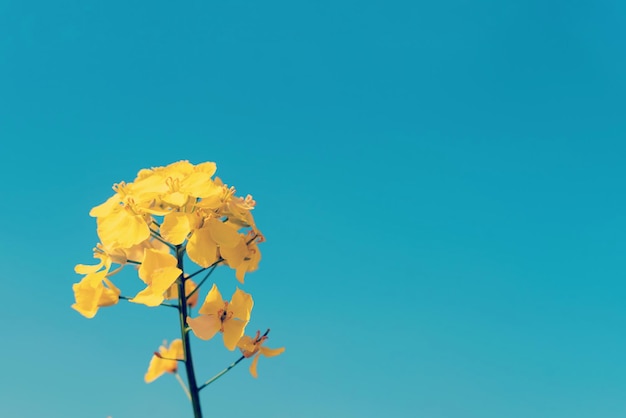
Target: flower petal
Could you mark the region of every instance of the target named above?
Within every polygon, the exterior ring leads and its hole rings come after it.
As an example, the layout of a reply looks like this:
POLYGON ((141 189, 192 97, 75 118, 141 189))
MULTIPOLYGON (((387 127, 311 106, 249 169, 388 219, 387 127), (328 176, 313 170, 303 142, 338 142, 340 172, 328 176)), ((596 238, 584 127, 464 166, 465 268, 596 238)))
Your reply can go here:
POLYGON ((224 309, 225 303, 222 298, 221 294, 214 283, 212 287, 207 295, 204 302, 199 311, 199 314, 210 315, 218 315, 218 310, 224 309))
POLYGON ((259 350, 259 352, 263 355, 267 357, 273 357, 281 354, 285 351, 284 347, 273 349, 267 347, 261 346, 259 350))
POLYGON ((150 307, 154 307, 158 306, 163 302, 164 298, 163 293, 155 293, 152 288, 148 286, 137 294, 137 295, 129 300, 129 302, 143 304, 150 307))
POLYGON ((211 236, 210 228, 205 227, 197 229, 189 239, 186 247, 189 258, 195 263, 204 268, 208 267, 218 260, 217 245, 211 236))
POLYGON ((211 178, 211 174, 200 172, 194 172, 183 180, 180 187, 181 192, 185 193, 194 197, 198 197, 202 198, 210 196, 214 194, 221 193, 221 188, 214 184, 211 178))
POLYGON ((171 342, 171 343, 169 348, 164 355, 164 357, 165 357, 182 360, 184 359, 184 356, 183 343, 181 339, 176 339, 171 342))
POLYGON ((232 351, 236 348, 237 344, 243 335, 246 326, 249 321, 242 321, 235 318, 224 321, 222 325, 223 329, 223 338, 226 348, 232 351))
POLYGON ((144 256, 139 271, 139 276, 145 283, 149 284, 154 280, 154 276, 159 273, 164 269, 173 267, 178 270, 180 275, 180 269, 176 268, 177 263, 177 259, 171 254, 169 252, 146 248, 144 252, 144 256))
POLYGON ((258 353, 253 359, 250 366, 250 370, 249 368, 251 374, 254 378, 258 378, 257 370, 258 362, 260 356, 258 353))
POLYGON ((240 234, 236 230, 222 222, 214 218, 208 219, 207 225, 210 231, 212 239, 221 246, 226 247, 234 247, 241 241, 240 234))
POLYGON ((174 245, 178 245, 183 243, 191 231, 191 227, 193 219, 193 215, 180 212, 171 212, 165 216, 160 228, 161 236, 167 241, 174 245))
POLYGON ((208 340, 214 337, 216 333, 220 330, 221 326, 221 322, 219 318, 215 315, 201 315, 195 318, 187 317, 187 323, 197 337, 203 340, 208 340))
POLYGON ((119 207, 120 209, 115 210, 110 214, 104 217, 97 217, 97 232, 102 244, 112 250, 118 248, 129 248, 147 239, 150 235, 150 231, 148 226, 142 216, 134 214, 128 209, 119 207))
POLYGON ((234 294, 228 307, 228 310, 233 312, 233 317, 241 319, 245 321, 250 321, 250 314, 253 307, 253 300, 251 295, 237 288, 234 294))

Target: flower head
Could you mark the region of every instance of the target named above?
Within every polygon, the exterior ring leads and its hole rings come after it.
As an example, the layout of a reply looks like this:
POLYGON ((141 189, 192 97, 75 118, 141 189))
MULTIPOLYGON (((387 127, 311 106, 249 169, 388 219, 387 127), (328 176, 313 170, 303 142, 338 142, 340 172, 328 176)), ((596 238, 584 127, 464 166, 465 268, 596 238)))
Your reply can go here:
POLYGON ((107 277, 108 270, 102 270, 100 271, 87 274, 79 283, 74 284, 72 288, 74 292, 75 302, 71 307, 87 318, 93 318, 100 307, 110 306, 118 303, 119 299, 120 291, 107 277))
POLYGON ((254 358, 249 369, 252 376, 256 378, 258 377, 257 372, 257 368, 259 357, 262 355, 266 357, 271 357, 279 355, 285 351, 284 347, 273 349, 261 345, 269 338, 265 335, 260 337, 260 333, 258 330, 256 336, 253 338, 245 335, 241 337, 237 345, 240 349, 244 357, 248 358, 254 356, 254 358))
POLYGON ((180 338, 172 341, 168 349, 165 345, 160 346, 158 352, 155 352, 151 360, 147 371, 144 378, 145 382, 149 383, 155 380, 164 373, 176 373, 178 360, 184 360, 184 354, 182 341, 180 338))
POLYGON ((230 350, 234 350, 243 333, 250 318, 250 313, 253 306, 253 300, 251 295, 239 289, 236 290, 230 302, 224 301, 216 285, 214 284, 199 311, 200 316, 193 318, 187 318, 187 323, 197 337, 204 340, 208 340, 214 337, 217 332, 222 332, 225 346, 230 350))
POLYGON ((139 276, 148 286, 129 301, 144 304, 148 306, 157 306, 162 303, 165 298, 165 293, 171 287, 183 271, 177 267, 177 259, 168 252, 151 249, 145 249, 144 256, 139 271, 139 276))

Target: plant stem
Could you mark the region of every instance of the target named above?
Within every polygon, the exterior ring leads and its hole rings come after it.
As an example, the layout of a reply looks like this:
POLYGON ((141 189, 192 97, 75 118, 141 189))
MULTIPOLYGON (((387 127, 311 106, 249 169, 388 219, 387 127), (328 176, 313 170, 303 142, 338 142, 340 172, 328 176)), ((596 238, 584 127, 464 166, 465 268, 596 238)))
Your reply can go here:
POLYGON ((175 376, 177 380, 180 384, 182 388, 186 394, 190 401, 191 401, 191 395, 188 389, 182 379, 178 373, 175 373, 175 376))
POLYGON ((219 259, 209 266, 205 268, 201 268, 201 269, 193 273, 186 278, 189 279, 190 279, 199 274, 207 270, 208 269, 213 268, 219 264, 220 262, 224 261, 224 259, 220 257, 219 259))
MULTIPOLYGON (((208 278, 210 276, 217 266, 218 261, 211 266, 210 265, 209 270, 205 276, 197 285, 187 296, 187 298, 190 298, 193 294, 199 290, 202 285, 208 278)), ((191 278, 191 276, 190 275, 187 279, 191 278)))
MULTIPOLYGON (((164 302, 159 305, 160 306, 164 306, 173 308, 177 309, 180 307, 177 305, 171 304, 164 302)), ((129 301, 134 298, 121 295, 120 296, 119 294, 118 299, 122 300, 126 300, 129 301)))
MULTIPOLYGON (((189 334, 186 330, 187 326, 186 322, 188 314, 187 309, 187 298, 185 292, 185 282, 184 273, 182 273, 178 280, 179 318, 184 353, 186 374, 187 375, 188 385, 194 416, 194 418, 202 418, 202 413, 199 396, 199 391, 195 375, 190 344, 189 334)), ((184 247, 180 245, 176 246, 177 267, 183 271, 183 265, 184 247)))
POLYGON ((245 356, 241 356, 240 358, 226 368, 210 379, 200 386, 198 390, 201 390, 207 386, 212 383, 225 374, 233 368, 240 362, 245 358, 245 356))

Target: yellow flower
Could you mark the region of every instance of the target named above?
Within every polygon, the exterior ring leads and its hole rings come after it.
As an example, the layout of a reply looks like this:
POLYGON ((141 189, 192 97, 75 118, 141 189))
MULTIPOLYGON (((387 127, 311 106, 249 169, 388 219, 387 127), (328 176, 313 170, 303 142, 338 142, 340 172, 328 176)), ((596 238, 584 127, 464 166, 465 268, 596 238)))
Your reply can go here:
POLYGON ((204 220, 203 225, 192 234, 187 244, 187 254, 192 261, 202 267, 208 267, 214 263, 219 259, 218 248, 229 248, 237 246, 240 241, 240 234, 234 229, 226 223, 214 218, 208 218, 204 220))
MULTIPOLYGON (((133 183, 120 182, 112 187, 116 193, 106 201, 90 210, 90 215, 97 218, 97 232, 103 244, 109 249, 128 248, 139 243, 150 237, 150 228, 153 223, 152 215, 163 216, 181 210, 192 209, 198 199, 206 198, 211 199, 222 194, 222 188, 211 179, 216 169, 215 163, 209 162, 194 166, 187 161, 180 161, 167 166, 141 170, 133 183)), ((184 225, 178 225, 184 218, 166 221, 166 235, 173 223, 175 227, 172 238, 173 245, 181 244, 185 237, 184 225)))
POLYGON ((133 192, 138 189, 137 185, 149 185, 149 187, 140 187, 143 193, 142 206, 146 212, 162 215, 186 205, 189 201, 198 198, 207 198, 221 193, 220 187, 213 182, 212 177, 216 170, 216 163, 208 162, 195 166, 187 161, 178 161, 167 166, 141 170, 133 184, 133 192), (145 199, 147 190, 151 191, 150 199, 145 199))
POLYGON ((145 375, 144 379, 146 383, 150 383, 165 373, 176 373, 178 364, 178 360, 184 360, 184 354, 182 341, 180 338, 172 341, 168 349, 165 345, 159 346, 159 352, 155 352, 151 360, 146 374, 145 375))
POLYGON ((97 245, 94 249, 93 257, 101 261, 97 265, 93 265, 77 264, 74 269, 77 274, 89 274, 94 273, 101 270, 106 272, 108 275, 111 265, 114 260, 110 255, 103 250, 101 244, 97 244, 97 245))
POLYGON ((87 318, 93 318, 100 307, 110 306, 118 303, 119 299, 120 291, 107 277, 108 270, 101 270, 103 271, 94 272, 87 274, 80 282, 73 285, 73 289, 75 297, 75 302, 71 307, 87 318))
POLYGON ((165 292, 171 287, 183 271, 177 267, 177 259, 168 252, 151 249, 145 249, 142 263, 139 269, 139 276, 148 286, 129 301, 144 304, 152 307, 160 305, 165 298, 165 292))
POLYGON ((256 238, 255 231, 249 231, 249 233, 245 236, 241 234, 237 245, 233 247, 220 246, 220 254, 226 261, 231 268, 235 269, 236 273, 236 277, 239 282, 243 284, 246 272, 251 272, 257 269, 261 258, 260 250, 258 249, 257 242, 261 242, 263 237, 256 238))
POLYGON ((232 298, 231 302, 224 301, 216 285, 214 284, 199 311, 200 316, 193 318, 187 318, 187 322, 190 327, 198 338, 205 340, 211 339, 218 331, 222 333, 225 346, 230 350, 234 350, 238 342, 243 335, 246 326, 250 319, 250 315, 253 305, 253 300, 251 295, 239 289, 236 290, 232 298))
POLYGON ((90 211, 90 215, 97 218, 97 233, 103 245, 112 250, 119 248, 129 248, 149 238, 150 236, 149 222, 143 214, 137 212, 132 205, 124 202, 119 193, 110 198, 104 203, 94 208, 90 211))
POLYGON ((272 349, 265 347, 262 345, 268 337, 266 336, 260 336, 260 332, 258 330, 255 338, 243 335, 237 345, 240 349, 244 357, 248 358, 252 356, 255 356, 249 369, 252 376, 256 378, 258 377, 257 372, 257 366, 260 355, 267 357, 272 357, 281 354, 285 351, 284 347, 276 349, 272 349))

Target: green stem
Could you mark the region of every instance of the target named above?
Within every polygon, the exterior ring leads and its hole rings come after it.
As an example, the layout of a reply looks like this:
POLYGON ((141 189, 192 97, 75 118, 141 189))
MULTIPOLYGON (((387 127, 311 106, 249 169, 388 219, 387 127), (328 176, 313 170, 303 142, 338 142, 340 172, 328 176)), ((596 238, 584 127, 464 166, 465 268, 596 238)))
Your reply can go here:
POLYGON ((191 395, 189 391, 179 374, 176 371, 175 376, 177 380, 180 384, 182 388, 185 392, 190 401, 191 401, 191 395))
POLYGON ((224 261, 224 259, 220 257, 219 259, 209 266, 204 268, 202 268, 199 270, 186 277, 188 279, 190 279, 203 272, 207 270, 208 269, 213 268, 219 264, 220 262, 224 261))
MULTIPOLYGON (((178 305, 171 304, 163 302, 159 306, 171 307, 177 309, 179 308, 178 305)), ((118 298, 122 300, 125 300, 130 301, 132 298, 121 295, 119 295, 118 298)))
POLYGON ((245 356, 241 356, 240 358, 226 368, 216 375, 210 379, 208 380, 197 389, 201 390, 218 379, 229 371, 233 368, 240 362, 245 359, 245 356))
MULTIPOLYGON (((193 294, 199 290, 202 285, 208 278, 210 276, 217 266, 217 262, 210 267, 209 266, 209 270, 206 275, 198 284, 187 296, 187 298, 190 298, 193 294)), ((187 278, 188 280, 191 276, 187 278)))
MULTIPOLYGON (((219 373, 210 379, 200 386, 198 390, 201 390, 207 386, 212 383, 225 374, 233 368, 240 362, 246 358, 245 356, 246 355, 242 356, 237 360, 219 373)), ((256 339, 255 342, 257 342, 261 341, 263 337, 265 337, 269 334, 270 330, 269 327, 264 334, 256 339)))
MULTIPOLYGON (((194 418, 202 418, 202 413, 199 396, 199 389, 196 380, 191 351, 189 334, 186 330, 187 325, 186 323, 188 315, 187 308, 187 298, 185 294, 185 282, 184 273, 182 273, 177 282, 178 282, 179 323, 181 332, 185 362, 185 366, 194 418)), ((184 271, 183 266, 184 247, 180 245, 176 246, 177 266, 181 271, 184 271)))

